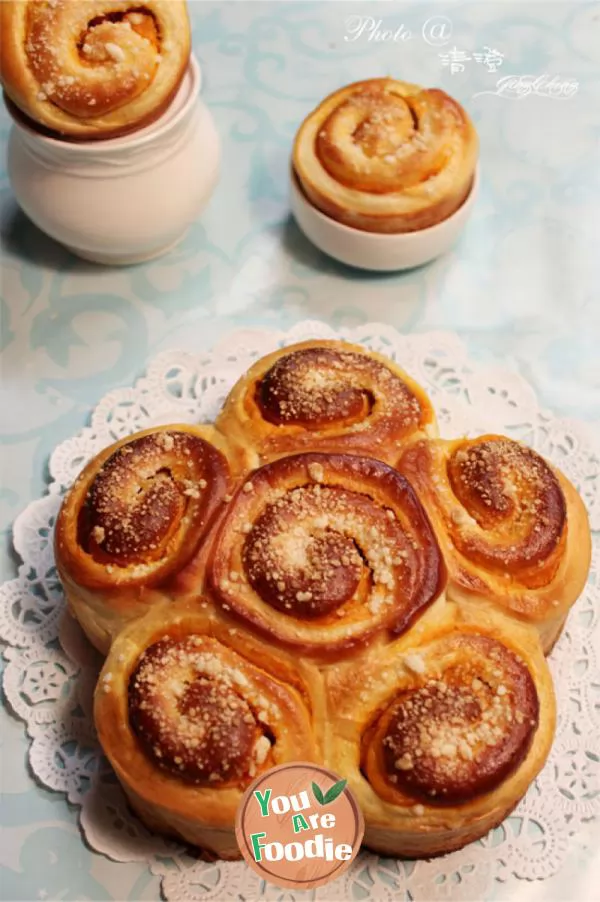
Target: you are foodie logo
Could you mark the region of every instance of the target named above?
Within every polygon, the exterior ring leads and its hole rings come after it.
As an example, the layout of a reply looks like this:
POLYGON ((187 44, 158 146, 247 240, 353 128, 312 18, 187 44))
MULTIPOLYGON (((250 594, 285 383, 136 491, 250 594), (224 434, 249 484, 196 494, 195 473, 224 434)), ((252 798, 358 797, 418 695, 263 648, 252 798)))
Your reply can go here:
POLYGON ((357 803, 346 782, 329 770, 310 763, 296 762, 274 768, 261 775, 245 792, 236 819, 236 836, 243 858, 262 878, 280 887, 300 889, 310 889, 337 879, 350 865, 359 852, 364 832, 364 820, 357 803))

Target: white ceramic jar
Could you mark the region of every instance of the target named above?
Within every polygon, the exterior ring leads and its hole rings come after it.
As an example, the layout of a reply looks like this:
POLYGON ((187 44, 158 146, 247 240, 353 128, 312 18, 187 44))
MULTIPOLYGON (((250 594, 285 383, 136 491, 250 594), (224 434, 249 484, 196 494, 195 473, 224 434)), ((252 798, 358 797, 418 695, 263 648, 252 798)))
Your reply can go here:
POLYGON ((160 255, 177 243, 205 207, 217 182, 220 162, 220 142, 211 114, 199 97, 201 78, 198 62, 193 57, 179 91, 168 109, 158 120, 147 127, 124 137, 94 142, 74 142, 46 137, 13 115, 13 124, 8 144, 8 173, 15 196, 22 209, 38 227, 79 256, 99 263, 121 265, 144 261, 160 255))

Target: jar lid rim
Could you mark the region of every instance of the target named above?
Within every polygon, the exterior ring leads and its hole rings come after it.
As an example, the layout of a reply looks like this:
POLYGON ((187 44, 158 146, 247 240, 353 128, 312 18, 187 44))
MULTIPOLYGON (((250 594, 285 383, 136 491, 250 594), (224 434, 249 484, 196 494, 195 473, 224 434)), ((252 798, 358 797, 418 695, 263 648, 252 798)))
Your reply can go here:
POLYGON ((202 79, 200 66, 195 56, 191 53, 189 63, 177 93, 167 108, 158 119, 142 128, 124 135, 102 140, 70 140, 66 137, 62 138, 44 134, 37 130, 35 125, 20 116, 20 110, 7 108, 15 126, 46 146, 76 154, 97 153, 102 150, 134 149, 154 140, 177 125, 186 115, 200 93, 202 79))

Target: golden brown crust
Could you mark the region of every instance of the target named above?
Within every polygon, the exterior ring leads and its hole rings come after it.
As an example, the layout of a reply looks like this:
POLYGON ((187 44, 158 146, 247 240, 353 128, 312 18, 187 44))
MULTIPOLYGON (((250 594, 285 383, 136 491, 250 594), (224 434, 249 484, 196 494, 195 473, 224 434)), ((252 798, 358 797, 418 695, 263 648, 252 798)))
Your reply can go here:
POLYGON ((439 804, 462 804, 497 788, 525 757, 538 723, 539 704, 534 684, 524 663, 503 645, 488 636, 464 635, 457 633, 447 639, 446 648, 452 659, 437 676, 428 675, 427 679, 417 679, 391 699, 386 709, 376 717, 363 737, 363 770, 382 798, 395 802, 399 797, 435 801, 439 804))
POLYGON ((0 5, 0 80, 8 97, 26 116, 50 131, 72 138, 89 139, 115 137, 147 124, 161 114, 177 91, 188 65, 191 47, 190 30, 186 4, 181 0, 150 0, 139 5, 128 0, 55 0, 51 3, 40 0, 4 0, 0 5))
POLYGON ((269 354, 256 362, 231 390, 216 424, 225 434, 233 436, 255 448, 264 461, 301 451, 343 452, 373 457, 392 463, 397 459, 402 444, 419 436, 437 436, 436 418, 431 403, 422 388, 391 360, 360 346, 341 341, 321 340, 302 342, 269 354))
POLYGON ((570 606, 583 587, 590 563, 590 531, 582 500, 566 478, 531 450, 500 435, 450 442, 424 437, 436 426, 432 408, 424 393, 388 360, 342 342, 306 342, 261 359, 232 391, 216 427, 164 426, 138 433, 107 449, 86 467, 63 504, 56 527, 56 559, 70 605, 96 647, 109 652, 94 699, 99 737, 131 804, 147 826, 231 860, 240 857, 234 834, 235 813, 245 788, 258 772, 299 758, 323 764, 349 781, 365 816, 365 845, 382 854, 425 858, 452 851, 484 835, 511 812, 546 761, 554 730, 554 693, 544 655, 559 635, 570 606))
POLYGON ((349 455, 328 455, 313 453, 277 459, 250 474, 238 491, 221 523, 213 546, 207 584, 217 603, 269 637, 321 659, 331 660, 382 635, 399 634, 443 592, 445 574, 435 536, 410 484, 393 469, 380 461, 349 455))
POLYGON ((225 858, 239 858, 234 829, 235 813, 247 785, 260 772, 292 760, 318 761, 322 759, 323 693, 319 672, 245 634, 208 606, 183 602, 156 608, 118 635, 106 661, 96 688, 94 717, 100 741, 132 804, 147 824, 225 858), (233 699, 243 724, 236 733, 228 729, 226 743, 220 736, 231 713, 228 703, 233 699), (200 735, 199 724, 190 714, 195 697, 207 719, 202 721, 207 730, 200 735), (153 710, 153 720, 139 720, 153 710), (154 707, 142 709, 144 701, 154 707))
POLYGON ((429 620, 385 648, 361 658, 360 669, 343 663, 327 673, 328 717, 327 764, 349 781, 366 818, 365 845, 381 854, 422 858, 450 851, 484 835, 513 809, 543 765, 552 743, 555 721, 555 704, 551 678, 535 631, 496 613, 466 607, 461 609, 450 603, 435 621, 429 620))
POLYGON ((163 600, 201 591, 208 533, 224 508, 228 494, 234 490, 238 477, 256 462, 253 455, 227 442, 212 426, 169 425, 142 431, 110 446, 87 465, 64 500, 56 525, 55 548, 57 567, 71 608, 91 642, 105 654, 113 637, 131 619, 141 616, 149 607, 163 600))
POLYGON ((449 217, 462 205, 472 188, 478 153, 478 139, 470 118, 459 103, 439 89, 429 89, 388 78, 380 78, 354 83, 331 94, 303 122, 296 137, 293 153, 293 171, 308 200, 319 210, 339 222, 359 230, 383 233, 410 232, 430 227, 449 217))
POLYGON ((502 436, 490 435, 471 440, 417 442, 401 455, 398 468, 411 482, 424 504, 440 542, 449 572, 448 595, 457 601, 473 599, 505 609, 515 616, 536 626, 547 653, 555 642, 570 608, 582 592, 589 570, 591 555, 591 537, 586 510, 578 493, 564 475, 528 447, 502 436))

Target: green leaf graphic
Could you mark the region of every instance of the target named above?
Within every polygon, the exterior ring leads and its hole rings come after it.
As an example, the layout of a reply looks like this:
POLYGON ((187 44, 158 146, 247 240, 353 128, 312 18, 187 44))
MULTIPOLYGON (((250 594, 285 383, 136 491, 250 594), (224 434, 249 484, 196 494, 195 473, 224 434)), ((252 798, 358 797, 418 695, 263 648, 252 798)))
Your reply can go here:
POLYGON ((325 805, 325 800, 322 792, 319 786, 314 782, 312 782, 312 790, 314 795, 316 799, 321 805, 325 805))
POLYGON ((323 804, 328 804, 334 801, 343 791, 347 783, 347 780, 343 779, 334 784, 326 793, 325 795, 323 804))

